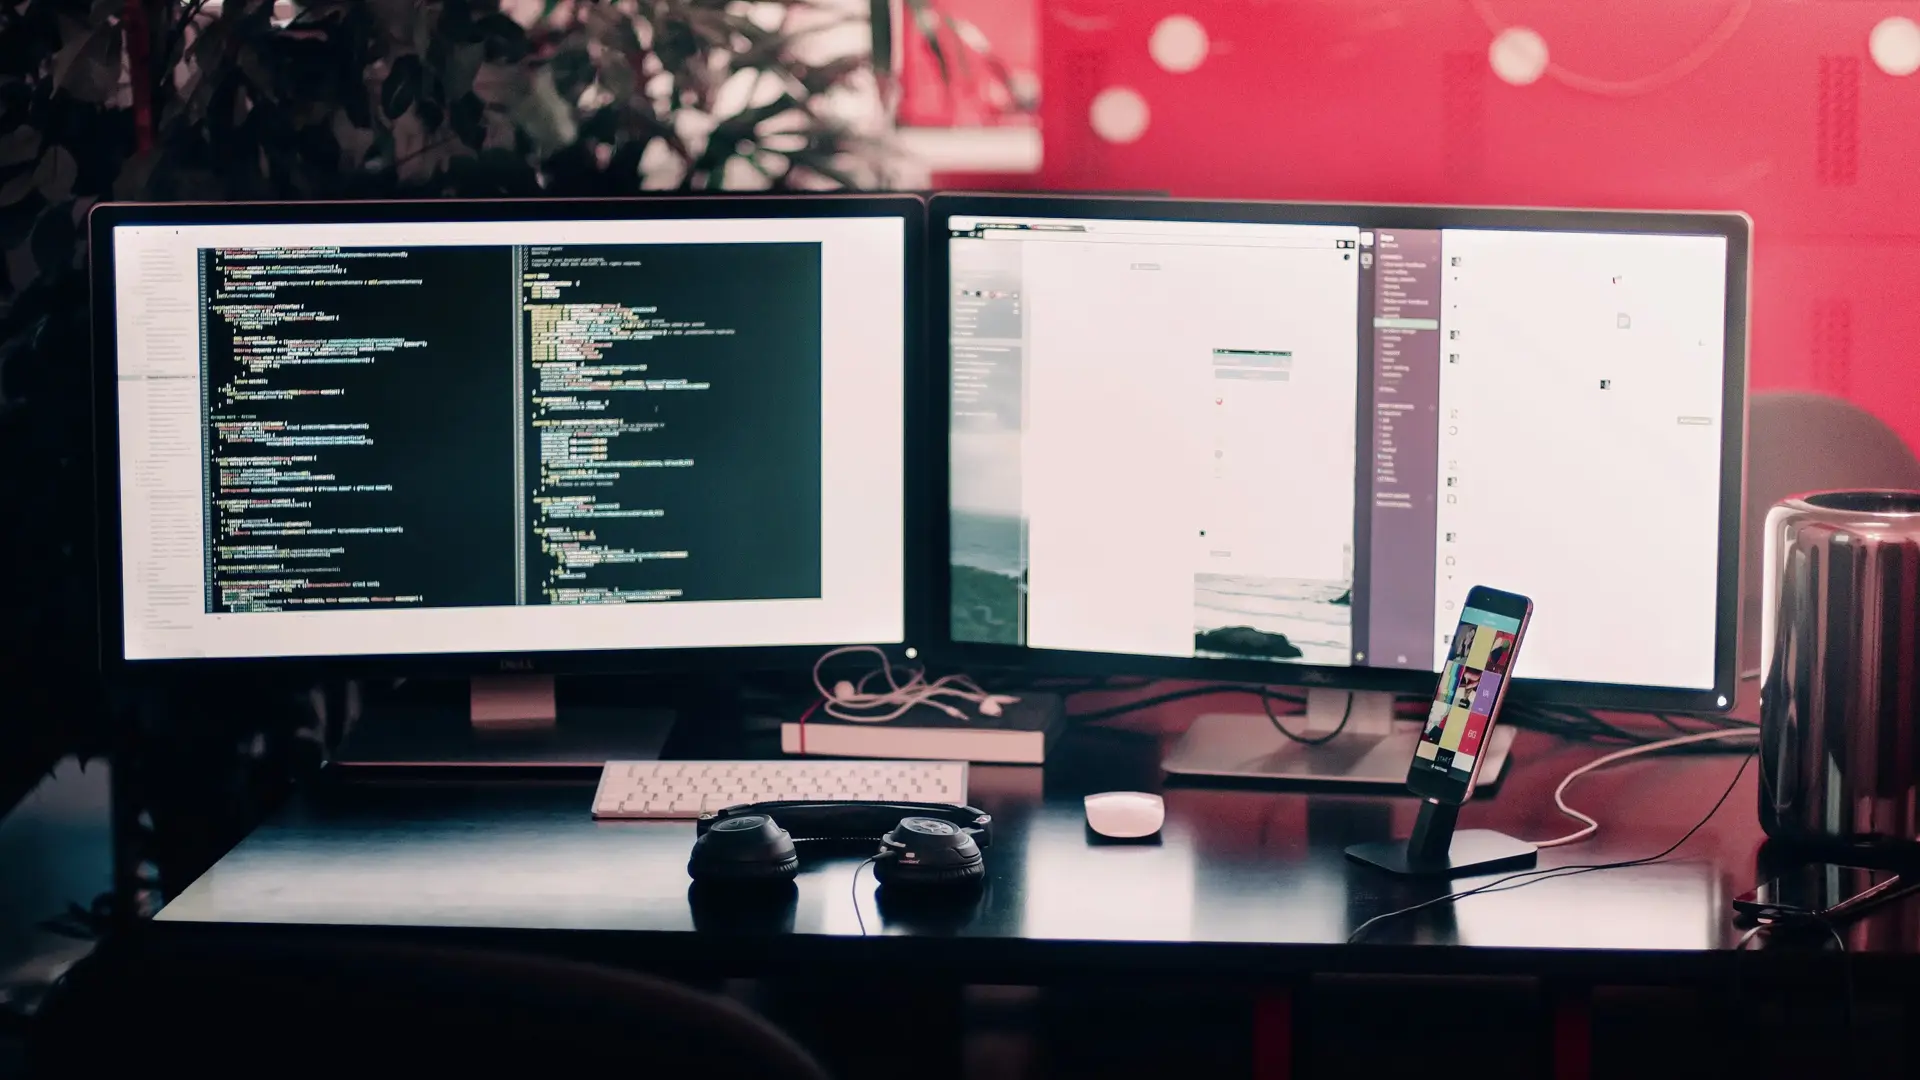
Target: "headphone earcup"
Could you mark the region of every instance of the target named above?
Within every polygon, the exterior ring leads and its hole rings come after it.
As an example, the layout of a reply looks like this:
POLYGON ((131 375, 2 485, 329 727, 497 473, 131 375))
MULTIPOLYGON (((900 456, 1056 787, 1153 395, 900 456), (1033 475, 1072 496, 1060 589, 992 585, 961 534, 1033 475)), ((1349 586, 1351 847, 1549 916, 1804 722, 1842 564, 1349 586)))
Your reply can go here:
POLYGON ((897 857, 876 859, 873 867, 876 880, 882 884, 913 885, 940 885, 982 880, 985 876, 984 859, 979 859, 959 866, 937 867, 901 863, 897 857))
POLYGON ((882 838, 880 851, 874 861, 874 878, 883 885, 912 886, 956 886, 983 879, 985 871, 982 853, 971 832, 938 818, 908 817, 882 838))
POLYGON ((750 814, 717 822, 696 840, 688 864, 688 875, 697 883, 771 883, 790 882, 797 873, 799 861, 797 851, 788 832, 766 815, 750 814))

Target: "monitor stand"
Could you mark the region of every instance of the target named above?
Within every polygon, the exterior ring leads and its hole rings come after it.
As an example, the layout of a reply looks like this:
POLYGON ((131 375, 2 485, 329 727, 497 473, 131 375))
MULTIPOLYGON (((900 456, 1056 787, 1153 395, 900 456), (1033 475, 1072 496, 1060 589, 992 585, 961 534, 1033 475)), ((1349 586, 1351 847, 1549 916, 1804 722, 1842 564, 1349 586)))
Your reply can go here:
POLYGON ((678 711, 670 705, 614 705, 596 701, 561 703, 553 675, 474 676, 465 686, 464 702, 454 696, 458 684, 444 684, 426 692, 400 694, 365 709, 332 758, 335 766, 352 769, 497 767, 598 769, 608 760, 658 760, 678 711))
MULTIPOLYGON (((1308 738, 1324 737, 1337 728, 1352 697, 1352 713, 1339 735, 1318 746, 1297 742, 1276 730, 1263 710, 1240 714, 1208 714, 1197 717, 1162 762, 1164 770, 1177 777, 1403 791, 1422 727, 1421 720, 1395 720, 1393 693, 1309 689, 1306 716, 1281 717, 1291 730, 1308 738)), ((1491 789, 1503 775, 1516 731, 1509 726, 1495 725, 1478 781, 1478 790, 1491 789)))
POLYGON ((1411 836, 1403 841, 1386 841, 1356 844, 1344 849, 1348 857, 1400 876, 1448 878, 1533 868, 1537 862, 1537 846, 1499 832, 1484 829, 1454 831, 1460 807, 1424 798, 1411 836))

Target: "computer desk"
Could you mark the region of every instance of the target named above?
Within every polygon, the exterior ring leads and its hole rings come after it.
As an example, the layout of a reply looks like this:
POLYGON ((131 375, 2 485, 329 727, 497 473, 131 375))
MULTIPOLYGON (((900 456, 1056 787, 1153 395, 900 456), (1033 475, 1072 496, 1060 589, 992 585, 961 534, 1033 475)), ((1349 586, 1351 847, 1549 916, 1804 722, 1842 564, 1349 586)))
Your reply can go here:
MULTIPOLYGON (((1204 787, 1166 788, 1167 822, 1159 844, 1119 845, 1089 839, 1079 797, 1094 790, 1161 787, 1157 761, 1164 734, 1094 731, 1071 733, 1049 767, 975 767, 971 800, 995 818, 986 886, 974 903, 947 910, 899 907, 879 897, 857 854, 804 861, 792 905, 732 912, 692 908, 685 869, 692 823, 593 822, 587 812, 594 781, 315 786, 254 832, 157 915, 154 932, 444 935, 585 956, 686 976, 756 978, 866 969, 975 984, 1038 984, 1129 976, 1245 985, 1284 1032, 1289 988, 1321 973, 1528 976, 1563 989, 1576 1029, 1585 988, 1601 985, 1700 986, 1833 981, 1839 958, 1810 944, 1760 942, 1739 953, 1728 900, 1753 884, 1762 843, 1752 764, 1721 811, 1668 862, 1553 880, 1434 907, 1378 926, 1358 945, 1346 938, 1366 918, 1445 892, 1443 884, 1404 882, 1344 859, 1341 849, 1356 841, 1406 834, 1416 810, 1411 799, 1204 787)), ((1596 840, 1541 852, 1541 867, 1645 857, 1665 847, 1706 814, 1741 764, 1739 754, 1642 758, 1583 778, 1569 798, 1603 822, 1596 840)), ((1463 812, 1461 822, 1537 840, 1570 830, 1550 799, 1559 777, 1602 750, 1522 731, 1509 777, 1463 812)), ((1920 966, 1920 896, 1894 902, 1846 928, 1848 977, 1863 991, 1908 982, 1920 966)))

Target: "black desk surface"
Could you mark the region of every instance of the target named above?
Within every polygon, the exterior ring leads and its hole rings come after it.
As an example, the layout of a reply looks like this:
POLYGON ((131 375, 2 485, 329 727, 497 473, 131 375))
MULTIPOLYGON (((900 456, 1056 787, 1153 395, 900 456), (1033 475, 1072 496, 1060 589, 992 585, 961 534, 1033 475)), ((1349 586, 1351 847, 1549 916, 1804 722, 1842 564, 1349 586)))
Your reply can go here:
MULTIPOLYGON (((1434 971, 1664 979, 1726 976, 1736 964, 1816 963, 1813 947, 1758 941, 1754 960, 1731 951, 1741 932, 1729 922, 1729 898, 1753 883, 1760 841, 1751 767, 1718 815, 1668 862, 1552 880, 1441 905, 1375 927, 1361 946, 1344 944, 1360 921, 1446 891, 1436 884, 1403 882, 1343 858, 1345 844, 1407 833, 1416 809, 1411 799, 1201 787, 1167 787, 1167 823, 1158 845, 1115 845, 1089 840, 1079 800, 1087 791, 1160 786, 1156 735, 1108 732, 1072 735, 1057 767, 974 767, 972 801, 995 816, 987 888, 961 910, 899 910, 875 893, 870 870, 854 882, 858 853, 805 860, 792 905, 766 910, 695 912, 684 867, 694 832, 691 822, 593 822, 588 814, 593 782, 321 787, 302 795, 160 912, 159 926, 271 924, 285 932, 387 927, 406 933, 501 936, 569 951, 633 953, 669 967, 705 967, 740 976, 841 962, 896 961, 979 981, 1113 970, 1258 978, 1321 971, 1434 971)), ((1569 799, 1603 821, 1597 840, 1542 852, 1542 867, 1642 857, 1664 848, 1703 816, 1740 766, 1739 755, 1644 758, 1583 778, 1569 799)), ((1553 809, 1552 789, 1564 773, 1602 751, 1523 731, 1510 777, 1462 813, 1461 827, 1495 827, 1532 840, 1560 835, 1573 826, 1553 809)), ((1846 930, 1855 962, 1892 967, 1920 944, 1920 898, 1892 903, 1846 930)))

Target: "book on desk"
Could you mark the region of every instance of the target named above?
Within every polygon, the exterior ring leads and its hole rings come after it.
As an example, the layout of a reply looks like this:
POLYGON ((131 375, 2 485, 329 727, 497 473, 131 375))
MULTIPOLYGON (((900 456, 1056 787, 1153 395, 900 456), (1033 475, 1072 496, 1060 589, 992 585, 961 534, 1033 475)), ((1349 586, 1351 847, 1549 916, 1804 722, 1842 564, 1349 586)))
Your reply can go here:
POLYGON ((781 723, 781 751, 792 755, 962 761, 991 764, 1042 764, 1067 723, 1058 695, 1034 693, 1004 707, 1003 715, 989 718, 967 707, 968 720, 957 720, 941 710, 922 704, 893 720, 878 722, 847 721, 825 715, 824 709, 816 709, 802 720, 781 723))

